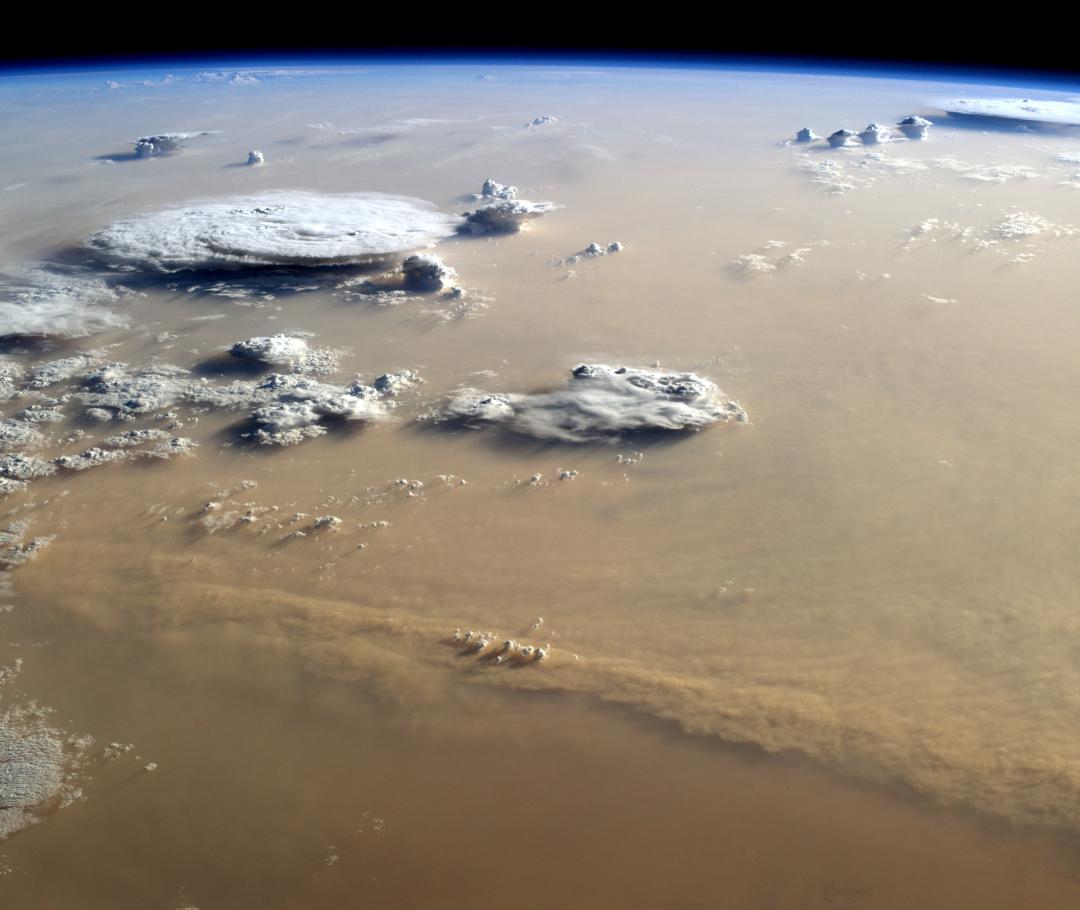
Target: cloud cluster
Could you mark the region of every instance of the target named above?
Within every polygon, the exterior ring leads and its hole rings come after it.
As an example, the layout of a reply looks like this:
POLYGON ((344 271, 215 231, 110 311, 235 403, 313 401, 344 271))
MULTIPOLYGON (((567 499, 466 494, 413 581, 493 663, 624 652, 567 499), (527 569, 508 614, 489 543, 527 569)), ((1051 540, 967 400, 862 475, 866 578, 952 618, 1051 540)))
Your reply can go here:
POLYGON ((728 421, 744 422, 748 417, 739 403, 725 398, 717 385, 692 373, 667 373, 654 370, 586 364, 576 367, 564 389, 534 394, 488 394, 475 389, 462 389, 453 394, 441 413, 442 418, 473 426, 500 425, 522 435, 564 442, 589 442, 607 440, 627 434, 654 431, 685 431, 728 421))
MULTIPOLYGON (((856 136, 864 146, 873 146, 891 142, 902 141, 888 129, 872 121, 862 131, 856 132, 844 128, 837 130, 825 138, 830 147, 838 149, 853 146, 856 136)), ((897 124, 898 131, 909 140, 921 140, 926 138, 932 122, 916 115, 911 115, 900 120, 897 124)), ((814 143, 821 139, 810 127, 803 127, 797 131, 793 143, 797 145, 806 145, 814 143)))
POLYGON ((58 266, 27 265, 7 267, 0 273, 0 338, 37 337, 78 338, 127 325, 127 319, 109 309, 106 305, 118 299, 118 294, 101 279, 84 270, 58 266))
POLYGON ((35 809, 58 795, 65 782, 65 757, 61 734, 50 728, 30 710, 0 713, 0 840, 36 821, 35 809))
POLYGON ((459 219, 435 210, 430 204, 418 199, 372 194, 329 195, 295 191, 280 192, 210 201, 141 215, 109 225, 86 240, 90 248, 114 260, 164 272, 268 266, 324 266, 378 262, 391 255, 428 246, 454 233, 459 219))
MULTIPOLYGON (((211 383, 178 366, 156 362, 137 367, 124 363, 113 363, 93 369, 81 377, 70 398, 88 408, 87 414, 103 421, 152 416, 168 411, 175 417, 177 408, 249 412, 250 431, 242 435, 261 444, 292 445, 326 433, 329 424, 372 421, 387 417, 395 405, 391 399, 421 380, 412 371, 384 374, 368 386, 358 380, 344 386, 321 382, 300 373, 272 373, 258 379, 211 383)), ((0 461, 0 476, 22 481, 52 473, 51 465, 26 456, 13 454, 0 461)), ((271 336, 238 343, 258 359, 288 355, 286 336, 271 336)))
POLYGON ((255 410, 251 416, 255 428, 250 437, 264 445, 293 445, 327 433, 327 423, 370 422, 384 418, 387 414, 387 408, 378 389, 357 382, 344 389, 306 379, 276 375, 273 379, 277 387, 277 399, 274 403, 255 410))
MULTIPOLYGON (((22 660, 18 660, 12 665, 0 666, 0 841, 11 835, 40 821, 46 813, 73 803, 79 794, 77 771, 85 761, 90 738, 72 735, 52 725, 50 718, 51 710, 32 702, 11 703, 5 691, 21 671, 22 660)), ((32 558, 52 541, 52 537, 37 537, 24 543, 27 526, 19 522, 0 530, 0 567, 7 569, 32 558)))

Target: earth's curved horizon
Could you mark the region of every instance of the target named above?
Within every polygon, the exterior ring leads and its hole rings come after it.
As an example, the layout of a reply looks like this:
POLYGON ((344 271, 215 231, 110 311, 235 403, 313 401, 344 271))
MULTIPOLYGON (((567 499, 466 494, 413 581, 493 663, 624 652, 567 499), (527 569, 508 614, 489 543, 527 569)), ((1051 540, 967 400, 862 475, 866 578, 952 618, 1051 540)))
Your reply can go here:
POLYGON ((843 64, 555 60, 389 59, 333 62, 315 57, 0 73, 0 902, 12 907, 483 906, 694 906, 797 907, 1072 907, 1080 813, 1080 736, 1074 728, 1075 451, 1075 263, 1080 244, 1080 87, 1047 74, 831 71, 843 64))

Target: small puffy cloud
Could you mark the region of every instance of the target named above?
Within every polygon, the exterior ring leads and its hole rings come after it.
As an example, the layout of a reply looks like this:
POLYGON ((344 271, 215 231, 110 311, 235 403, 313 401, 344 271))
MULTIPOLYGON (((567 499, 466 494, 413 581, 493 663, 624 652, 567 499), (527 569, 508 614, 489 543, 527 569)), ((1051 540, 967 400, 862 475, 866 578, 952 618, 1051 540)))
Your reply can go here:
POLYGON ((510 200, 515 199, 518 191, 517 186, 501 184, 487 177, 484 182, 480 194, 475 195, 477 199, 497 199, 510 200))

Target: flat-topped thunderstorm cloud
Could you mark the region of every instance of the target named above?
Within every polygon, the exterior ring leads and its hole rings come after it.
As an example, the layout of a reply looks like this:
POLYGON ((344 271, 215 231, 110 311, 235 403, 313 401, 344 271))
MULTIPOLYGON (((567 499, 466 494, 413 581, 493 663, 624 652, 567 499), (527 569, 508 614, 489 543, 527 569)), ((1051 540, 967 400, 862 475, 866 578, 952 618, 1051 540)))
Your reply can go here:
POLYGON ((284 191, 198 203, 149 213, 113 223, 87 239, 87 246, 115 261, 163 272, 269 266, 318 266, 374 263, 393 255, 430 246, 455 232, 460 219, 437 211, 430 203, 415 198, 370 194, 331 195, 296 191, 284 191))

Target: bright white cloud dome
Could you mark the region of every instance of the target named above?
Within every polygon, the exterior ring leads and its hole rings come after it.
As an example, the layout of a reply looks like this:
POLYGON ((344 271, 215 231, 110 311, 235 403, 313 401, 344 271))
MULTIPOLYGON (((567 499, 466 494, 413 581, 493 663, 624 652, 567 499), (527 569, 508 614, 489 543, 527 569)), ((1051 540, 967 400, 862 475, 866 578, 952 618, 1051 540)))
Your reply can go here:
POLYGON ((322 266, 366 263, 394 254, 426 247, 453 233, 458 223, 457 217, 439 212, 423 200, 374 194, 327 195, 293 190, 204 202, 141 215, 114 223, 87 239, 87 246, 113 259, 161 271, 270 266, 322 266))

